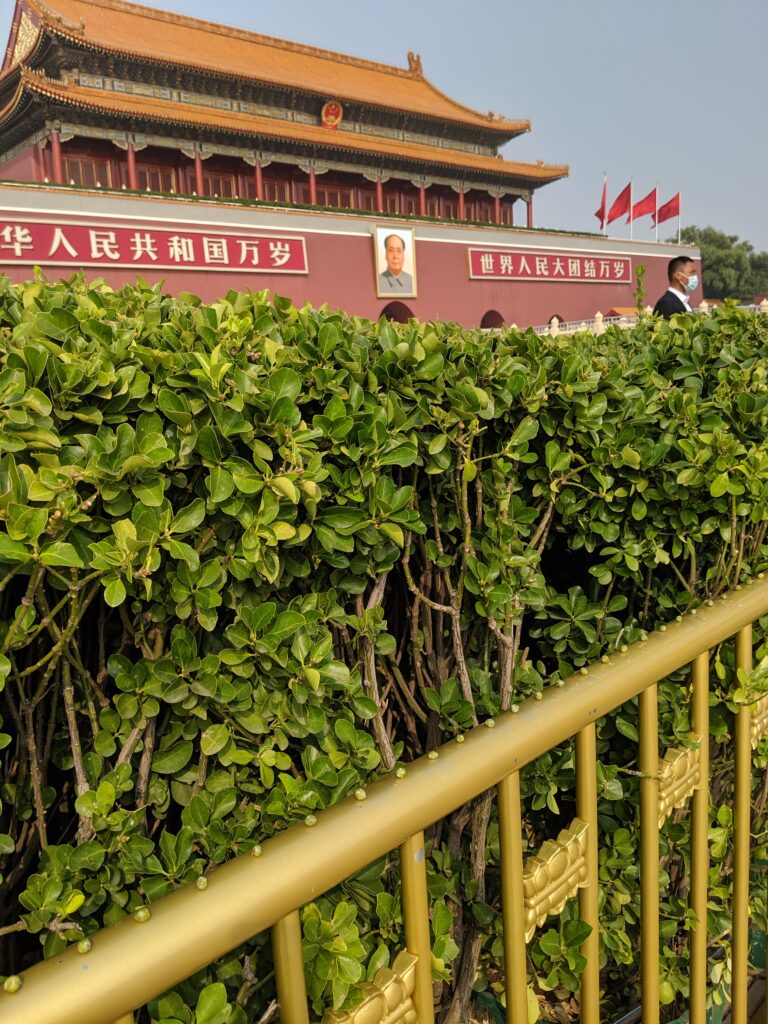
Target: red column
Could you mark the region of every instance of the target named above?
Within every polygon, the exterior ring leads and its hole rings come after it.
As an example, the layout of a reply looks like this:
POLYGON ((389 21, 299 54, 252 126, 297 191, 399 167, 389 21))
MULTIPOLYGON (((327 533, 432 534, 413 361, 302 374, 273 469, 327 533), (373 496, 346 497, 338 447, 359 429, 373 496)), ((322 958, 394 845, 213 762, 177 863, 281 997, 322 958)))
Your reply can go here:
POLYGON ((501 200, 499 196, 495 196, 494 199, 494 224, 501 224, 501 200))
POLYGON ((60 135, 59 131, 53 130, 50 136, 52 156, 52 172, 53 181, 57 183, 64 183, 64 174, 60 135))
POLYGON ((463 221, 465 218, 465 201, 463 192, 458 192, 458 220, 463 221))
POLYGON ((526 201, 527 213, 527 228, 533 228, 534 225, 533 220, 533 201, 532 197, 526 201))
POLYGON ((419 210, 420 216, 426 216, 427 209, 426 204, 426 188, 422 185, 419 189, 419 210))
POLYGON ((317 191, 316 174, 313 168, 310 167, 309 174, 309 196, 311 205, 317 205, 317 191))
POLYGON ((257 157, 255 164, 255 177, 256 199, 262 200, 264 197, 264 187, 262 167, 259 159, 257 157))
POLYGON ((137 191, 139 187, 136 158, 136 153, 132 142, 129 141, 127 145, 127 170, 128 188, 137 191))
POLYGON ((380 213, 384 211, 384 203, 383 186, 381 176, 377 176, 376 183, 376 201, 377 209, 380 213))
POLYGON ((195 160, 194 168, 195 174, 195 185, 197 194, 201 197, 204 193, 204 185, 203 178, 202 159, 200 153, 196 151, 194 160, 195 160))

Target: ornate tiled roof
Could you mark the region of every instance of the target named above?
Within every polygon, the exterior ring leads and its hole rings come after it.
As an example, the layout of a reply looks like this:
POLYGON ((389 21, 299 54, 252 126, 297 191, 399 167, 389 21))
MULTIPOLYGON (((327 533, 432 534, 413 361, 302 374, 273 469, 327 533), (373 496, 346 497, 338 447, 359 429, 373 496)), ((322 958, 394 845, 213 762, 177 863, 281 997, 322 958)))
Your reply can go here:
POLYGON ((390 166, 395 160, 424 165, 484 172, 495 178, 522 180, 536 187, 567 176, 568 167, 508 161, 501 158, 354 133, 333 132, 317 126, 149 97, 100 90, 49 79, 42 73, 23 68, 17 90, 12 100, 0 113, 0 133, 28 98, 39 96, 62 106, 98 112, 106 118, 140 120, 143 126, 154 124, 174 125, 191 129, 208 128, 222 133, 240 135, 253 145, 266 138, 273 144, 281 141, 308 145, 325 152, 365 154, 374 157, 385 156, 390 166))
POLYGON ((196 69, 218 75, 239 78, 314 93, 319 97, 351 101, 473 127, 498 136, 500 142, 530 129, 530 122, 477 112, 448 97, 424 77, 419 57, 409 53, 409 68, 396 67, 134 4, 123 0, 25 0, 36 13, 43 28, 84 48, 132 56, 138 59, 196 69))

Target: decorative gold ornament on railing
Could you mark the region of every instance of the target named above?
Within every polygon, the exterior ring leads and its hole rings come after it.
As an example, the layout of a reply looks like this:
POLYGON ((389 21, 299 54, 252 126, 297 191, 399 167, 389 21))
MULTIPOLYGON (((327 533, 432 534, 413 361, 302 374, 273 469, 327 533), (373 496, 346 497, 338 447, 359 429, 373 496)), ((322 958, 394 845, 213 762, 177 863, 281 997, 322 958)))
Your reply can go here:
POLYGON ((523 877, 526 941, 530 941, 537 927, 544 923, 548 916, 560 913, 568 899, 588 883, 586 859, 586 848, 588 824, 577 817, 567 829, 561 831, 556 840, 546 840, 536 855, 530 857, 525 861, 523 877))
POLYGON ((661 826, 672 811, 685 805, 701 781, 699 750, 700 737, 692 735, 691 740, 696 743, 697 747, 682 747, 669 749, 659 763, 659 826, 661 826))
POLYGON ((753 749, 756 749, 759 743, 768 731, 768 694, 756 702, 752 707, 751 724, 751 744, 753 749))
POLYGON ((386 967, 378 969, 371 983, 364 983, 359 986, 359 991, 363 996, 362 1002, 351 1011, 326 1011, 321 1024, 419 1024, 412 997, 415 985, 415 971, 418 957, 404 949, 397 956, 391 969, 386 967))

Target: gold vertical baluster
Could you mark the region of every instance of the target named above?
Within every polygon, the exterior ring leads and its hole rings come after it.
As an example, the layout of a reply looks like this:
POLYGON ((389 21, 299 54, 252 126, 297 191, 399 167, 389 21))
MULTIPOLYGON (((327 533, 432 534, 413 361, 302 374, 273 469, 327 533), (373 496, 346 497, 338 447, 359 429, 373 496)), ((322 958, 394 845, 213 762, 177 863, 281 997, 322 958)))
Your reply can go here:
POLYGON ((709 651, 701 653, 693 662, 691 673, 692 707, 691 729, 700 739, 699 762, 700 782, 692 797, 690 907, 696 919, 690 938, 690 1024, 705 1024, 708 962, 707 903, 707 880, 709 864, 708 834, 709 824, 709 651))
POLYGON ((419 1024, 434 1024, 434 1010, 431 967, 431 951, 424 832, 418 832, 405 841, 400 848, 400 865, 402 884, 406 946, 409 952, 418 956, 415 988, 413 998, 419 1024))
POLYGON ((641 857, 641 965, 642 1024, 659 1024, 660 1017, 659 990, 659 831, 658 818, 659 814, 657 684, 653 684, 639 694, 640 741, 639 750, 639 768, 642 775, 640 785, 641 857))
MULTIPOLYGON (((749 875, 751 811, 751 761, 752 757, 750 732, 751 712, 747 705, 738 710, 735 719, 734 854, 732 908, 732 953, 731 1024, 747 1024, 748 1015, 747 1004, 748 930, 749 922, 749 875)), ((736 667, 747 672, 752 671, 752 625, 747 625, 736 634, 736 667)))
POLYGON ((591 723, 576 735, 577 817, 588 824, 586 855, 588 885, 578 890, 580 919, 591 926, 592 931, 582 945, 581 952, 588 962, 581 976, 580 1007, 580 1021, 584 1024, 599 1024, 600 1016, 599 912, 598 907, 598 845, 597 834, 598 824, 596 764, 597 760, 595 723, 591 723))
POLYGON ((307 996, 303 961, 300 916, 298 911, 293 911, 277 922, 272 929, 272 940, 276 974, 277 994, 282 1024, 309 1024, 307 996))
POLYGON ((524 911, 522 829, 522 821, 519 772, 513 772, 502 780, 497 786, 501 867, 506 1005, 507 1024, 527 1024, 528 1015, 527 1002, 526 951, 524 911))

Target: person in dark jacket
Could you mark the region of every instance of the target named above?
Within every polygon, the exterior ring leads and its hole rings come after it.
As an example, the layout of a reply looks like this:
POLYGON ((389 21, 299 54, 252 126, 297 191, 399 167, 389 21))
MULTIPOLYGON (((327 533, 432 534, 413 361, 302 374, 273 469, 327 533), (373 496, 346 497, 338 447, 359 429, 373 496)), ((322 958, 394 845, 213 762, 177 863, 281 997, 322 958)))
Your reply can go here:
POLYGON ((692 312, 689 300, 689 295, 694 292, 698 284, 695 261, 688 256, 679 256, 672 259, 668 265, 668 278, 669 286, 667 290, 659 299, 654 308, 653 313, 668 319, 674 314, 684 312, 692 312))

